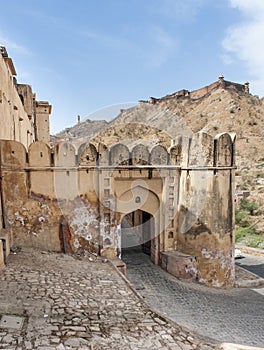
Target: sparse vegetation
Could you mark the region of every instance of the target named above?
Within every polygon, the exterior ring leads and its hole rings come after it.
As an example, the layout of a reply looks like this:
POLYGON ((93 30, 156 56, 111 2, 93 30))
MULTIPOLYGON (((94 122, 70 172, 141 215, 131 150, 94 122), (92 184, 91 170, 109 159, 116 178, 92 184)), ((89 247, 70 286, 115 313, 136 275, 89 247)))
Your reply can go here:
POLYGON ((236 236, 236 242, 242 243, 250 247, 259 248, 264 248, 264 235, 262 232, 258 232, 255 227, 258 220, 252 222, 252 217, 257 216, 259 212, 260 207, 258 203, 251 201, 250 202, 246 197, 242 198, 238 207, 235 212, 236 236))

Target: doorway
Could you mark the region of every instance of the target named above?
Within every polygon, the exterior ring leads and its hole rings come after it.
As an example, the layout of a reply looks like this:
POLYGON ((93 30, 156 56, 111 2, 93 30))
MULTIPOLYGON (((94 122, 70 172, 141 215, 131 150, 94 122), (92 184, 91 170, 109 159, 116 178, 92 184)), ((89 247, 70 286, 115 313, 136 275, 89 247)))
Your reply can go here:
POLYGON ((149 213, 139 209, 124 216, 121 223, 121 243, 122 255, 137 251, 142 252, 149 256, 153 255, 152 254, 152 245, 154 240, 155 232, 155 227, 154 220, 153 216, 149 213))

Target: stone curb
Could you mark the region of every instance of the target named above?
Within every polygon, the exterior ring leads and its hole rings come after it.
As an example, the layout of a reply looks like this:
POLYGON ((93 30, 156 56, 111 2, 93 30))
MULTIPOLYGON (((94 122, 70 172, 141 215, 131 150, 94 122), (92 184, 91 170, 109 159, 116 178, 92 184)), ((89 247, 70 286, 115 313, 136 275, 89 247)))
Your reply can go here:
POLYGON ((238 344, 224 343, 222 345, 221 343, 221 348, 219 349, 224 350, 264 350, 264 348, 254 347, 247 346, 243 346, 238 344))
POLYGON ((264 279, 250 271, 249 271, 244 268, 240 266, 236 266, 236 268, 238 268, 244 271, 248 274, 253 276, 256 279, 251 279, 245 280, 247 279, 240 281, 235 281, 235 287, 238 288, 249 288, 263 286, 264 284, 264 279))
POLYGON ((264 249, 253 248, 237 244, 236 243, 236 247, 242 251, 242 252, 247 253, 253 255, 264 257, 264 249))

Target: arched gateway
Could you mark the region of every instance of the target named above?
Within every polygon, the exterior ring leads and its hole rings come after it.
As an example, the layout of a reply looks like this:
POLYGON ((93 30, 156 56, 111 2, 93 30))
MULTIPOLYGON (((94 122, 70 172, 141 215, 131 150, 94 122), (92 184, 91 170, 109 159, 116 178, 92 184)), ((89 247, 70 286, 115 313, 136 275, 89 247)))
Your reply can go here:
POLYGON ((234 149, 235 137, 228 134, 220 134, 213 139, 210 135, 200 133, 189 137, 178 137, 168 150, 158 144, 151 148, 144 145, 134 145, 130 148, 123 144, 117 144, 109 148, 101 144, 96 147, 88 143, 76 149, 68 142, 60 143, 52 152, 46 144, 37 141, 31 145, 28 152, 18 142, 0 140, 1 156, 3 205, 5 218, 9 230, 13 233, 14 244, 21 246, 29 246, 60 251, 61 247, 59 224, 62 213, 68 227, 73 251, 86 249, 96 251, 102 256, 112 259, 122 257, 124 231, 129 222, 134 230, 144 229, 147 222, 152 221, 146 232, 146 242, 140 242, 145 239, 143 233, 139 233, 139 242, 155 264, 159 264, 168 271, 181 278, 192 278, 211 286, 232 286, 234 282, 234 222, 233 199, 235 167, 234 149))
MULTIPOLYGON (((140 249, 146 254, 150 256, 154 253, 155 250, 150 248, 153 248, 155 236, 155 224, 153 216, 149 213, 139 209, 135 211, 128 214, 123 217, 121 224, 121 258, 123 258, 124 253, 133 249, 140 249)), ((159 240, 159 236, 158 234, 157 240, 159 240)))

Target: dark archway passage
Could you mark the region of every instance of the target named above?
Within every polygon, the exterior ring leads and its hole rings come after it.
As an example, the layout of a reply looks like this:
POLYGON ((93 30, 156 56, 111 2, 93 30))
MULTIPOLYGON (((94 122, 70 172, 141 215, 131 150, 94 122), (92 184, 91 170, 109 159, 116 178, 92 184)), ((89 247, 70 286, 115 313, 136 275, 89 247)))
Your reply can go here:
POLYGON ((122 256, 126 255, 136 250, 142 251, 147 255, 151 256, 151 247, 153 239, 155 232, 154 217, 149 213, 139 209, 130 213, 123 217, 121 224, 121 240, 122 256))

